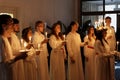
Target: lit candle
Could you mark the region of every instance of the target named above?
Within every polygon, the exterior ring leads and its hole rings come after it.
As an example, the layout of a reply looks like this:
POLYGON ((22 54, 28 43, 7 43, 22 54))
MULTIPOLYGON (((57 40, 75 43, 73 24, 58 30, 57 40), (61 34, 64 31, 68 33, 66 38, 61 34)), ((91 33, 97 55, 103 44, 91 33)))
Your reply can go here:
POLYGON ((40 43, 38 43, 38 49, 40 49, 40 43))
POLYGON ((117 40, 117 52, 118 50, 119 40, 118 42, 117 40))
POLYGON ((45 38, 47 38, 47 32, 45 32, 45 38))
POLYGON ((27 42, 24 42, 24 48, 26 48, 27 44, 27 42))
POLYGON ((65 42, 66 36, 66 35, 63 35, 64 40, 65 42))
POLYGON ((23 44, 23 39, 21 39, 21 44, 23 44))
POLYGON ((33 37, 29 36, 29 42, 31 43, 32 38, 33 37))

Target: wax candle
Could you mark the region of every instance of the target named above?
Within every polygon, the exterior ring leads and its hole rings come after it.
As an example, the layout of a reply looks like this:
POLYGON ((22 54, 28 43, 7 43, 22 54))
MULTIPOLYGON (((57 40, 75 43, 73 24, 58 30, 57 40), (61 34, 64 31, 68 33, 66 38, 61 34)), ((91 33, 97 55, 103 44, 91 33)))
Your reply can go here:
POLYGON ((65 42, 66 36, 66 35, 63 35, 64 40, 65 42))
POLYGON ((119 40, 118 42, 117 40, 117 52, 118 50, 119 40))
POLYGON ((29 36, 29 42, 31 43, 32 38, 33 37, 29 36))
POLYGON ((49 33, 45 32, 45 36, 47 39, 47 34, 49 33))

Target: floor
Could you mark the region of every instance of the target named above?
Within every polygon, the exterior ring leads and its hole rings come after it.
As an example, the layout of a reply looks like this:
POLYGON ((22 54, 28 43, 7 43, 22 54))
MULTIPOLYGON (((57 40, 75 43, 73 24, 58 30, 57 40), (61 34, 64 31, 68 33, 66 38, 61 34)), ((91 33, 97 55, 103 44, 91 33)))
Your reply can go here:
POLYGON ((120 80, 120 61, 116 61, 115 64, 115 76, 116 80, 120 80))

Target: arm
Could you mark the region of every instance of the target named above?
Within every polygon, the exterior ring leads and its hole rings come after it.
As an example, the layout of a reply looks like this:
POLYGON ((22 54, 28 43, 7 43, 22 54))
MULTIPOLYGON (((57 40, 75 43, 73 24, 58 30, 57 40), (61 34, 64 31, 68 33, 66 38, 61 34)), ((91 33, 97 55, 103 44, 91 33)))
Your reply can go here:
MULTIPOLYGON (((87 46, 89 45, 85 45, 84 48, 84 56, 87 57, 88 56, 88 52, 90 52, 86 49, 88 49, 87 46)), ((87 35, 84 39, 84 42, 87 42, 88 40, 87 35)))
POLYGON ((67 41, 67 47, 68 55, 71 57, 75 56, 74 55, 73 51, 72 50, 72 46, 71 48, 72 44, 72 40, 70 35, 69 35, 66 37, 67 41))
POLYGON ((53 34, 50 38, 49 43, 52 49, 59 49, 63 47, 63 43, 62 42, 60 43, 61 42, 58 43, 56 38, 53 34))

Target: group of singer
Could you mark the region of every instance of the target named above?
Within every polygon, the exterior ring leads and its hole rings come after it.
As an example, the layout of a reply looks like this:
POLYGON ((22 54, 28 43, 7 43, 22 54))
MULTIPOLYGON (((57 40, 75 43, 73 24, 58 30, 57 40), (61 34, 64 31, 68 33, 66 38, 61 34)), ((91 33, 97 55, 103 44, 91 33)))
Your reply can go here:
POLYGON ((114 28, 110 25, 111 21, 111 17, 106 17, 105 20, 106 25, 104 27, 106 28, 99 29, 95 29, 92 25, 87 29, 87 33, 85 37, 84 36, 84 41, 83 43, 79 33, 77 33, 79 27, 79 23, 76 21, 72 21, 68 27, 67 31, 65 35, 63 35, 61 28, 61 24, 58 22, 54 23, 52 26, 50 37, 46 37, 48 36, 44 34, 45 25, 43 21, 39 21, 39 20, 35 22, 34 33, 31 28, 32 27, 27 27, 22 30, 22 42, 17 35, 20 30, 19 21, 19 20, 15 18, 11 18, 11 16, 4 14, 0 16, 0 80, 115 80, 115 76, 114 63, 115 63, 114 52, 116 48, 116 40, 114 28), (83 68, 83 63, 81 54, 81 48, 82 46, 84 50, 85 62, 85 68, 83 68), (48 49, 47 45, 48 43, 51 48, 52 49, 50 53, 48 53, 48 49), (66 59, 68 61, 67 68, 65 68, 65 63, 66 59), (48 56, 50 56, 50 67, 48 64, 48 56), (25 46, 23 42, 27 44, 25 46))

